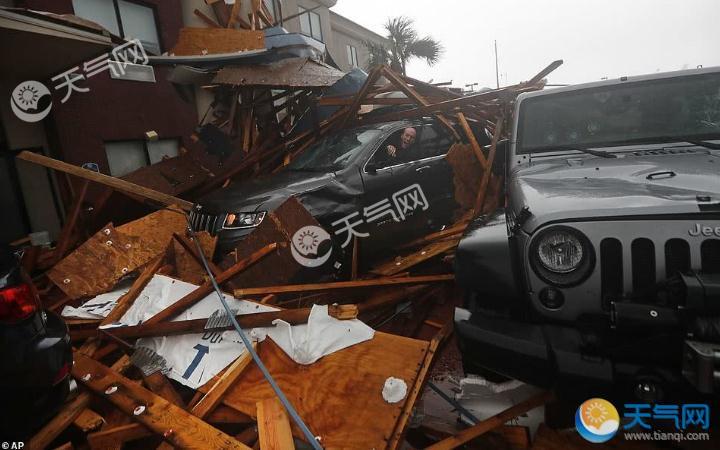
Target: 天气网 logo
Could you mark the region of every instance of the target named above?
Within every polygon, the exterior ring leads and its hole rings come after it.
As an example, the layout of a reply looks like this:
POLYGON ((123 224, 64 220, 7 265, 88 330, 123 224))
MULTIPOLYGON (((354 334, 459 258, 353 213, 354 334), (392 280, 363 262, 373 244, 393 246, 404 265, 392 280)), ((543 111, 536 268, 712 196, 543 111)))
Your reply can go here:
POLYGON ((44 84, 32 80, 28 80, 17 85, 13 91, 10 99, 11 109, 18 118, 26 122, 32 123, 40 121, 48 115, 52 106, 52 101, 50 91, 44 84))
POLYGON ((332 250, 332 245, 327 245, 327 251, 321 255, 319 253, 321 247, 324 242, 330 243, 330 235, 322 228, 312 225, 302 227, 295 232, 291 240, 291 253, 294 259, 300 264, 306 267, 318 267, 324 264, 330 257, 332 250))
POLYGON ((577 410, 575 417, 576 428, 580 435, 589 442, 598 443, 608 442, 616 433, 619 427, 619 415, 617 410, 609 401, 599 398, 592 398, 582 403, 577 410))

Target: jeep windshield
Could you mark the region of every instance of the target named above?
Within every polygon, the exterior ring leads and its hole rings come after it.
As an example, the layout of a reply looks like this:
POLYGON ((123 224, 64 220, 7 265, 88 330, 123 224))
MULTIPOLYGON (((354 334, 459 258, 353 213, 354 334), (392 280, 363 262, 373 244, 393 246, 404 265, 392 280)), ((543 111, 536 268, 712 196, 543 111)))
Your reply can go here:
POLYGON ((305 151, 287 166, 286 170, 301 171, 318 171, 331 172, 340 170, 344 168, 369 145, 373 143, 382 133, 380 129, 368 126, 347 130, 325 137, 305 151))
POLYGON ((636 82, 530 97, 521 102, 519 116, 517 153, 535 153, 584 149, 648 143, 681 142, 702 145, 704 140, 720 139, 720 73, 706 74, 636 82))

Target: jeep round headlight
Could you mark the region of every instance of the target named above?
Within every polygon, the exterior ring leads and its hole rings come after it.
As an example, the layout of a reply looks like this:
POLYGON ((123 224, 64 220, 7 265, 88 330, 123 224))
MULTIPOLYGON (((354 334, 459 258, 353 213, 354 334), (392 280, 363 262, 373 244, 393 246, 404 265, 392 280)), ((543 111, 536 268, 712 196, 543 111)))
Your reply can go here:
POLYGON ((556 273, 567 273, 577 269, 581 262, 584 254, 582 242, 575 236, 564 230, 554 230, 543 235, 538 243, 537 252, 540 263, 547 269, 556 273))
POLYGON ((594 264, 594 254, 592 246, 586 237, 578 231, 572 228, 564 226, 555 226, 540 232, 532 241, 530 251, 531 264, 538 276, 549 283, 560 286, 568 286, 577 284, 585 279, 592 271, 594 264))

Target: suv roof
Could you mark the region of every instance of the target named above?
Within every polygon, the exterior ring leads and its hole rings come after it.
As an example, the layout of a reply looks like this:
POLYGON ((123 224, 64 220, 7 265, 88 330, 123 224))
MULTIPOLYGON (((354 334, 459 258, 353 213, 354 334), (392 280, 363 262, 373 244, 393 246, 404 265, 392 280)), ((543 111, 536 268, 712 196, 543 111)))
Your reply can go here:
POLYGON ((720 66, 714 67, 682 70, 633 76, 624 76, 616 79, 597 81, 562 87, 523 93, 518 96, 518 103, 527 98, 554 94, 597 87, 610 86, 633 82, 672 78, 712 73, 720 73, 720 66))

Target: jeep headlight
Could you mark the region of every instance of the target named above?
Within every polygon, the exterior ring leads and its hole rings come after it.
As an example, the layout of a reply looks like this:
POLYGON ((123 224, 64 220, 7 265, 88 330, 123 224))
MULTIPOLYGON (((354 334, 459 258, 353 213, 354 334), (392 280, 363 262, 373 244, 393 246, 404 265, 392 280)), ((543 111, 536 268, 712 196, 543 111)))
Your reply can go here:
POLYGON ((532 240, 530 257, 532 261, 532 265, 538 275, 546 281, 554 285, 567 286, 581 282, 591 273, 594 263, 594 254, 591 244, 583 234, 573 228, 562 226, 554 226, 541 232, 532 240))
POLYGON ((257 227, 263 220, 266 214, 265 210, 257 212, 249 212, 227 213, 222 229, 237 229, 257 227))

